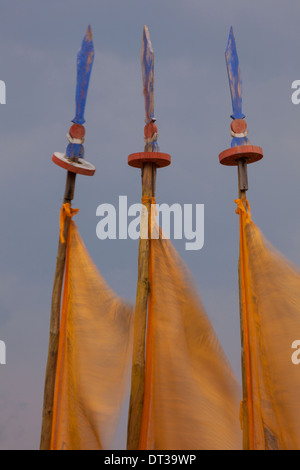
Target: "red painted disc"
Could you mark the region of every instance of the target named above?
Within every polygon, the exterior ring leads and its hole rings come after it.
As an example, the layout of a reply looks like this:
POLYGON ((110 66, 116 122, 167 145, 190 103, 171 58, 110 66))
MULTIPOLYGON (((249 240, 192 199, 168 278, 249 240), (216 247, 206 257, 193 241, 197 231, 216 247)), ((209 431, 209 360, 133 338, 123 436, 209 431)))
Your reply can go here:
POLYGON ((144 134, 146 139, 150 139, 153 135, 153 134, 158 132, 158 128, 156 124, 154 122, 150 122, 152 123, 147 124, 144 129, 144 134))
POLYGON ((219 156, 219 160, 221 164, 228 166, 238 166, 238 160, 242 159, 246 159, 246 163, 249 164, 259 161, 263 158, 263 151, 261 147, 249 145, 244 145, 240 146, 233 147, 222 152, 219 156))
POLYGON ((247 124, 245 120, 241 119, 236 119, 231 122, 231 129, 234 133, 239 134, 245 133, 247 129, 247 124))
POLYGON ((157 167, 161 167, 160 168, 168 166, 171 164, 171 156, 167 154, 159 152, 138 152, 140 153, 136 153, 129 155, 128 160, 128 165, 137 168, 142 168, 143 164, 146 163, 155 163, 157 167))
POLYGON ((94 175, 96 169, 92 164, 88 162, 83 159, 80 159, 79 162, 71 162, 63 153, 55 152, 52 157, 52 161, 57 165, 71 172, 83 175, 90 176, 94 175))
POLYGON ((83 139, 85 135, 85 128, 83 125, 77 124, 73 124, 70 128, 69 133, 72 138, 77 139, 83 139))

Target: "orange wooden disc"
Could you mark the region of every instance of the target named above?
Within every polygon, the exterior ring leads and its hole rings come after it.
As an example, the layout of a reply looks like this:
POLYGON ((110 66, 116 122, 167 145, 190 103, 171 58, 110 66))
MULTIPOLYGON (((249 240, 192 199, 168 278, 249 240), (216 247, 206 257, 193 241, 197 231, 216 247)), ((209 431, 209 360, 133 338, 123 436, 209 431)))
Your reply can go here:
POLYGON ((157 167, 161 167, 160 168, 168 166, 171 164, 171 156, 167 154, 159 152, 138 152, 140 153, 136 153, 129 155, 128 160, 128 165, 137 168, 142 168, 143 164, 146 163, 155 163, 157 167))
POLYGON ((249 145, 244 145, 240 146, 233 147, 222 152, 219 156, 219 160, 221 164, 228 166, 238 166, 238 160, 242 159, 246 159, 246 163, 249 164, 259 161, 263 158, 263 151, 261 147, 249 145))
POLYGON ((57 165, 73 173, 75 173, 83 175, 90 176, 94 175, 96 169, 92 164, 88 162, 83 159, 80 159, 79 162, 71 162, 63 153, 55 152, 52 157, 52 161, 57 165))

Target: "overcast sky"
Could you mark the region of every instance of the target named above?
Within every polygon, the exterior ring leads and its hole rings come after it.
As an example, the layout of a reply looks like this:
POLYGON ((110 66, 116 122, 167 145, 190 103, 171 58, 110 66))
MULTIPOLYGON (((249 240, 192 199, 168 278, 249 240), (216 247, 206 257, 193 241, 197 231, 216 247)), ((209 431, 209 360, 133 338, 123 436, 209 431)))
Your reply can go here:
POLYGON ((127 166, 127 154, 143 150, 144 104, 142 90, 140 55, 143 25, 149 26, 155 57, 155 107, 161 151, 172 154, 172 166, 157 173, 157 202, 205 204, 205 245, 201 251, 185 251, 185 241, 176 241, 175 246, 192 271, 208 314, 236 374, 240 380, 240 346, 237 266, 238 260, 238 221, 234 201, 237 195, 237 170, 219 165, 218 154, 230 146, 231 102, 224 54, 231 24, 235 33, 243 80, 243 110, 246 115, 251 143, 263 147, 265 159, 249 168, 249 199, 254 220, 274 246, 295 263, 300 266, 299 180, 300 174, 300 107, 291 103, 291 83, 300 78, 299 46, 300 42, 300 4, 290 0, 109 0, 2 0, 0 4, 0 77, 7 85, 7 105, 0 105, 0 203, 1 207, 0 292, 0 339, 7 345, 7 366, 0 366, 0 449, 37 449, 39 445, 45 368, 47 357, 51 297, 59 230, 59 213, 63 197, 66 173, 51 162, 53 151, 65 152, 67 131, 74 116, 76 55, 87 27, 91 22, 94 37, 95 57, 86 110, 86 159, 98 167, 95 177, 78 177, 74 205, 80 209, 76 222, 83 240, 103 276, 118 294, 135 301, 138 241, 99 241, 96 236, 96 209, 100 203, 117 204, 119 195, 127 195, 129 204, 140 202, 140 172, 127 166))

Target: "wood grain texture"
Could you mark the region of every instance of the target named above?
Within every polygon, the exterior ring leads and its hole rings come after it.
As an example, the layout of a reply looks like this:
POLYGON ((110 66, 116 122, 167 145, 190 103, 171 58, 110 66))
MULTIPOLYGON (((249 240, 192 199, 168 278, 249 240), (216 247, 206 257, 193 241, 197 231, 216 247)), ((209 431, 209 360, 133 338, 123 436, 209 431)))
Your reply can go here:
MULTIPOLYGON (((131 382, 131 391, 128 422, 127 450, 137 450, 139 445, 144 400, 145 380, 145 356, 146 330, 149 288, 149 266, 150 240, 148 236, 148 239, 140 239, 139 245, 138 268, 138 274, 134 329, 133 356, 131 382)), ((142 194, 143 198, 148 198, 148 202, 145 204, 150 215, 151 211, 151 199, 153 196, 153 164, 147 163, 143 166, 142 181, 142 194)), ((149 225, 148 227, 148 233, 149 235, 149 225)))
MULTIPOLYGON (((58 352, 60 325, 61 300, 66 258, 67 243, 63 243, 59 240, 52 296, 50 326, 50 331, 48 357, 45 377, 44 396, 40 450, 50 450, 53 414, 53 409, 55 385, 56 371, 58 352)), ((64 199, 64 203, 70 203, 74 197, 76 174, 68 172, 67 175, 64 199)), ((70 221, 70 217, 66 217, 64 228, 64 239, 67 240, 70 221)))
MULTIPOLYGON (((238 272, 239 294, 240 323, 241 345, 241 364, 242 380, 243 400, 242 404, 241 415, 243 435, 243 450, 249 450, 249 438, 247 413, 247 397, 248 397, 246 381, 245 355, 244 340, 244 322, 242 294, 241 265, 241 255, 238 262, 238 272)), ((240 172, 238 171, 239 198, 241 199, 246 196, 246 191, 241 190, 240 172)), ((242 240, 239 241, 242 243, 242 240)))
MULTIPOLYGON (((170 156, 159 152, 158 146, 155 138, 151 141, 146 143, 143 153, 136 154, 129 156, 128 164, 142 169, 142 200, 147 209, 148 235, 148 239, 140 238, 139 246, 138 265, 138 273, 134 329, 133 352, 131 382, 131 391, 129 408, 127 438, 127 450, 138 450, 139 446, 144 402, 145 382, 145 367, 146 333, 149 290, 149 267, 150 251, 151 223, 148 222, 151 215, 151 209, 152 199, 155 195, 156 177, 157 166, 167 166, 170 162, 170 156)), ((146 125, 155 121, 154 114, 154 54, 150 38, 148 27, 144 26, 141 58, 145 103, 146 125)), ((157 132, 157 126, 148 126, 150 134, 145 136, 151 138, 153 133, 157 132), (153 129, 151 134, 150 127, 153 129)), ((141 232, 143 220, 141 220, 141 232)))

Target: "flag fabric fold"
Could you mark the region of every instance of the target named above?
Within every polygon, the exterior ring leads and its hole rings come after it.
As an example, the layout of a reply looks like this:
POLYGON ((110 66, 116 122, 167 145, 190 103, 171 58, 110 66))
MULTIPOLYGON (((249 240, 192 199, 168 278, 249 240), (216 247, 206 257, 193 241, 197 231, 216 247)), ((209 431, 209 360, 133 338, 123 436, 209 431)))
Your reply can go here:
POLYGON ((56 382, 53 424, 52 429, 52 450, 94 450, 107 449, 111 447, 125 397, 128 390, 131 358, 133 307, 116 296, 107 285, 88 254, 74 222, 71 221, 69 230, 66 267, 61 318, 61 325, 56 382))
POLYGON ((300 450, 300 403, 299 399, 300 373, 292 361, 292 343, 300 338, 300 271, 268 242, 251 219, 250 209, 245 200, 237 200, 238 207, 237 211, 240 216, 240 269, 242 285, 242 300, 245 359, 245 371, 247 387, 247 398, 243 422, 247 421, 249 446, 253 450, 300 450))
POLYGON ((146 379, 145 400, 140 445, 140 449, 161 450, 240 450, 242 445, 242 436, 239 419, 239 410, 241 398, 240 386, 232 371, 199 297, 190 272, 169 240, 160 233, 159 239, 152 239, 150 245, 150 293, 147 334, 146 379))
MULTIPOLYGON (((199 297, 191 275, 169 240, 161 235, 150 241, 150 291, 146 345, 146 380, 140 448, 149 450, 224 449, 242 449, 242 436, 239 420, 239 409, 241 398, 241 391, 199 297)), ((51 448, 55 450, 92 450, 111 449, 114 437, 129 389, 130 368, 132 356, 133 322, 134 308, 122 300, 108 287, 89 256, 75 225, 71 220, 67 243, 67 255, 62 306, 60 336, 56 379, 51 448)))

